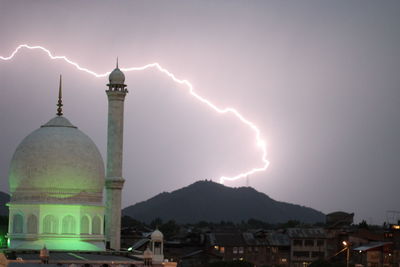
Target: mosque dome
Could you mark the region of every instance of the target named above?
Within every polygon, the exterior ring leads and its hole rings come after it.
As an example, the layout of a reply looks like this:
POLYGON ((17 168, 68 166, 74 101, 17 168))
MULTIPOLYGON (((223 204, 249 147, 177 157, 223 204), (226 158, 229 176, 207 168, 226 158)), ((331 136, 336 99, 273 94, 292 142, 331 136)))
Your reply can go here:
POLYGON ((161 241, 163 240, 163 236, 162 232, 157 229, 151 234, 151 240, 156 241, 161 241))
POLYGON ((65 117, 57 116, 30 134, 20 143, 15 152, 12 159, 9 171, 9 183, 11 196, 11 202, 16 203, 65 203, 72 204, 76 203, 81 204, 87 203, 97 204, 102 203, 102 193, 104 185, 104 163, 100 153, 96 146, 90 138, 76 127, 71 124, 65 117))
POLYGON ((123 72, 117 67, 110 73, 109 78, 109 84, 112 85, 120 84, 124 84, 125 80, 125 76, 123 72))

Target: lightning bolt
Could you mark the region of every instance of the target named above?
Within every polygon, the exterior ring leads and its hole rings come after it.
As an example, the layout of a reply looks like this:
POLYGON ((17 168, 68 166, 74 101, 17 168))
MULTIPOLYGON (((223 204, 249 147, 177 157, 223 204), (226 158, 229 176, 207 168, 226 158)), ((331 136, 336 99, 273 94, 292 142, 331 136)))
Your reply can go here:
MULTIPOLYGON (((257 167, 231 177, 223 176, 219 179, 222 184, 226 181, 232 181, 249 176, 255 173, 265 171, 269 165, 269 161, 267 159, 266 142, 262 139, 260 131, 257 126, 242 115, 235 109, 231 107, 220 108, 210 101, 196 93, 192 84, 188 81, 184 79, 178 79, 175 75, 164 68, 158 63, 153 63, 140 67, 121 68, 121 70, 126 72, 135 71, 140 71, 152 68, 155 68, 166 75, 175 82, 182 85, 185 85, 190 95, 192 96, 215 111, 222 114, 231 113, 238 119, 247 126, 255 133, 256 145, 261 151, 262 156, 261 160, 263 164, 261 167, 257 167)), ((7 57, 0 56, 0 60, 8 61, 14 58, 21 49, 40 50, 47 54, 50 59, 55 60, 63 60, 72 65, 77 69, 92 75, 98 78, 107 76, 111 72, 101 73, 97 73, 87 68, 81 66, 77 63, 64 56, 53 55, 53 53, 44 47, 40 46, 32 46, 25 44, 21 44, 7 57)))

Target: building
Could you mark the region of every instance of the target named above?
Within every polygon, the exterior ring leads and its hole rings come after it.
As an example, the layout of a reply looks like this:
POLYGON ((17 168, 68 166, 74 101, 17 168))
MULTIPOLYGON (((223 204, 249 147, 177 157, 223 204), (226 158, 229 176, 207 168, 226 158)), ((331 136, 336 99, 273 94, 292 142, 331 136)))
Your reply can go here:
POLYGON ((268 261, 270 266, 276 266, 285 267, 289 266, 290 260, 290 240, 287 234, 276 231, 272 231, 268 233, 267 232, 266 237, 267 241, 269 245, 271 251, 269 260, 268 261))
POLYGON ((287 233, 291 243, 290 260, 290 267, 303 267, 309 265, 310 263, 319 259, 325 259, 327 254, 326 251, 326 233, 324 229, 320 228, 288 228, 287 233))
POLYGON ((175 263, 164 264, 163 247, 163 234, 157 230, 151 235, 149 250, 140 253, 120 252, 121 214, 121 193, 124 182, 122 171, 123 153, 124 100, 127 93, 124 74, 119 68, 118 63, 109 76, 108 90, 106 90, 108 102, 107 165, 105 174, 104 163, 100 153, 93 141, 66 118, 63 113, 61 75, 56 116, 27 136, 18 146, 11 161, 9 179, 11 197, 9 207, 8 249, 1 254, 0 265, 6 266, 16 263, 34 264, 39 263, 89 265, 117 265, 122 266, 163 265, 174 266, 175 263), (105 206, 103 199, 103 189, 106 194, 105 206))
POLYGON ((268 245, 265 240, 258 240, 254 237, 253 233, 245 232, 222 232, 218 233, 211 233, 207 234, 208 246, 215 253, 222 256, 223 261, 245 261, 250 262, 257 266, 262 266, 267 264, 270 252, 268 245))
POLYGON ((9 186, 11 197, 9 205, 9 226, 8 233, 9 249, 34 249, 39 250, 45 246, 49 249, 54 250, 69 249, 91 251, 105 251, 104 234, 104 210, 102 193, 104 185, 104 163, 97 147, 90 138, 70 122, 62 113, 61 84, 61 76, 60 78, 59 97, 57 115, 46 123, 23 139, 17 148, 11 161, 9 173, 9 186))

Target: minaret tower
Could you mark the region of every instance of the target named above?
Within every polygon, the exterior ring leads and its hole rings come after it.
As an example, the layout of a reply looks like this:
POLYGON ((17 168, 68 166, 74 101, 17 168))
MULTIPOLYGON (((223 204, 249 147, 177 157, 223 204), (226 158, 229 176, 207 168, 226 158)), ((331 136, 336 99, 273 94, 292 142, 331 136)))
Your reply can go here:
POLYGON ((122 175, 123 149, 124 100, 128 91, 125 84, 125 76, 118 66, 118 58, 116 67, 109 76, 108 90, 106 90, 108 101, 108 123, 107 146, 107 158, 106 181, 105 185, 106 189, 106 203, 105 230, 107 247, 114 250, 120 250, 121 214, 121 194, 124 182, 125 181, 122 175))

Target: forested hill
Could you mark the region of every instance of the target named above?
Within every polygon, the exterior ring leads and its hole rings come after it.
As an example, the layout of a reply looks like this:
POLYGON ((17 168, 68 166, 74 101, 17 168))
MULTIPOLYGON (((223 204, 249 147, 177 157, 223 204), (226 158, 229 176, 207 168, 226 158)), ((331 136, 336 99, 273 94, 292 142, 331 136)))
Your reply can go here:
POLYGON ((308 223, 325 222, 325 214, 314 209, 298 205, 273 200, 265 194, 257 191, 250 187, 244 187, 234 188, 225 186, 221 184, 209 181, 198 181, 188 186, 169 193, 165 192, 147 200, 125 208, 122 215, 127 215, 137 220, 145 222, 149 222, 156 218, 160 218, 164 221, 170 220, 174 220, 179 223, 195 223, 200 221, 215 222, 225 221, 238 222, 245 221, 252 218, 270 223, 281 223, 290 220, 297 220, 301 222, 308 223))

